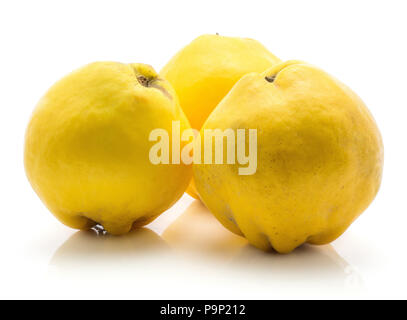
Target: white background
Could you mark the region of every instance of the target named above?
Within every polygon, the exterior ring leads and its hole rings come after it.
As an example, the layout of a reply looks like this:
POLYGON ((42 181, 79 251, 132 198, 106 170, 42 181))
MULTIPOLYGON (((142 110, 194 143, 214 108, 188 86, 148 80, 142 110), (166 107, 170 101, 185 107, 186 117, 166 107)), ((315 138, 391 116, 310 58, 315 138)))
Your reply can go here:
POLYGON ((0 5, 0 153, 0 298, 275 298, 407 298, 406 211, 407 154, 406 149, 407 90, 406 1, 254 1, 135 1, 38 1, 2 1, 0 5), (321 247, 304 246, 289 255, 265 254, 247 245, 246 241, 229 233, 197 202, 186 196, 149 226, 152 231, 146 229, 121 238, 99 238, 64 227, 49 213, 32 190, 26 179, 23 166, 23 145, 25 128, 35 104, 51 84, 72 70, 92 61, 105 60, 149 63, 158 70, 182 47, 201 34, 217 32, 224 35, 256 38, 283 60, 301 59, 321 67, 347 84, 359 94, 373 113, 383 135, 385 150, 385 165, 382 186, 374 202, 344 235, 330 245, 321 247))

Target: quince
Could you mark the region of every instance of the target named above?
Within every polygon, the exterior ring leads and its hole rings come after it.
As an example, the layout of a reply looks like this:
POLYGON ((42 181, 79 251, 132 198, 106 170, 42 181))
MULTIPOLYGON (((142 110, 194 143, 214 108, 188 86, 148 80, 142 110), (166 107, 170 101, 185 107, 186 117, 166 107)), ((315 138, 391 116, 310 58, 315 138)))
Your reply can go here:
MULTIPOLYGON (((183 164, 152 164, 149 158, 150 146, 149 135, 152 130, 159 128, 172 132, 172 121, 179 121, 181 131, 190 127, 179 105, 176 93, 168 82, 158 76, 151 66, 143 64, 124 64, 112 62, 98 62, 90 64, 75 71, 53 85, 37 105, 27 128, 25 142, 25 167, 28 178, 34 190, 49 209, 60 221, 70 227, 78 229, 89 229, 97 224, 101 225, 111 234, 125 234, 134 226, 141 226, 149 223, 179 199, 184 192, 191 178, 191 166, 183 164)), ((181 147, 186 143, 181 142, 181 147)))
MULTIPOLYGON (((199 130, 209 115, 220 101, 243 75, 252 72, 262 72, 281 61, 256 40, 244 38, 228 37, 217 35, 202 35, 194 40, 175 55, 161 71, 160 75, 169 81, 175 89, 180 100, 180 104, 188 119, 192 128, 199 130)), ((190 195, 198 199, 193 179, 187 191, 190 195)))
POLYGON ((383 147, 380 132, 370 112, 360 98, 344 84, 320 69, 300 61, 291 61, 277 65, 262 73, 251 73, 240 79, 229 93, 219 104, 206 121, 201 130, 202 143, 204 129, 257 129, 257 171, 251 175, 239 175, 239 164, 194 164, 193 169, 195 182, 201 199, 227 229, 248 239, 251 244, 263 250, 274 248, 278 252, 287 253, 304 243, 326 244, 338 238, 373 200, 380 186, 383 163, 383 147))

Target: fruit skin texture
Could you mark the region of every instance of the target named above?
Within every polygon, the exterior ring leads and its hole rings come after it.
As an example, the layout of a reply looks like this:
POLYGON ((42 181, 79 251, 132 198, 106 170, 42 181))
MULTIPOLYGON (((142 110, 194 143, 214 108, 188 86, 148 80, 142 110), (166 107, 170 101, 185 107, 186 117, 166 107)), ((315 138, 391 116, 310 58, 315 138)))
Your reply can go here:
POLYGON ((181 165, 153 165, 149 159, 149 150, 155 142, 149 141, 149 135, 152 129, 161 128, 168 130, 170 138, 172 121, 180 120, 181 130, 189 128, 188 122, 179 105, 175 92, 166 80, 160 79, 150 66, 142 64, 124 64, 112 62, 96 62, 80 68, 54 84, 40 101, 35 109, 26 131, 25 150, 25 167, 28 178, 34 190, 49 209, 60 221, 70 227, 78 229, 88 229, 99 223, 110 233, 116 235, 126 233, 134 226, 141 226, 147 224, 177 201, 185 190, 191 177, 191 166, 181 165))
MULTIPOLYGON (((192 128, 199 130, 209 115, 221 100, 242 76, 251 72, 262 72, 281 62, 278 58, 271 53, 260 43, 253 39, 230 37, 215 35, 202 35, 194 40, 174 56, 161 71, 160 75, 169 81, 175 89, 180 100, 180 104, 188 119, 192 128)), ((193 180, 187 192, 192 196, 198 199, 193 180)))
MULTIPOLYGON (((252 175, 238 175, 239 164, 229 165, 194 165, 193 172, 198 191, 204 203, 227 229, 247 238, 250 243, 264 251, 272 248, 281 253, 287 253, 306 242, 313 244, 327 244, 342 234, 347 228, 368 206, 375 197, 381 181, 383 162, 383 147, 380 133, 372 116, 360 98, 346 86, 320 69, 299 61, 291 61, 274 67, 261 74, 252 73, 243 77, 220 103, 203 126, 201 132, 203 140, 203 129, 228 128, 257 129, 257 172, 252 175)), ((246 151, 248 137, 246 132, 246 151)))

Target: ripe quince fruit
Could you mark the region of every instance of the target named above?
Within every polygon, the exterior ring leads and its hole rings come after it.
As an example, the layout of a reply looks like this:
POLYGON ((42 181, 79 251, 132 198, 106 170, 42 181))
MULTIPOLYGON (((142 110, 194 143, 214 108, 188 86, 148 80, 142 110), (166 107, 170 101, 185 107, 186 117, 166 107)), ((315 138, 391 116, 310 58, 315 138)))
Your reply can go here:
POLYGON ((151 164, 149 157, 150 143, 148 134, 158 127, 171 132, 173 121, 179 121, 181 130, 189 128, 188 121, 179 105, 176 93, 168 82, 158 76, 152 67, 144 64, 124 64, 112 62, 96 62, 80 68, 54 84, 40 101, 34 111, 26 132, 25 145, 25 167, 28 178, 34 190, 49 209, 60 221, 70 227, 78 229, 88 229, 97 224, 102 225, 109 234, 125 234, 134 226, 141 226, 149 223, 179 199, 185 190, 191 178, 191 166, 183 164, 151 164))
MULTIPOLYGON (((209 115, 220 101, 243 75, 252 72, 262 72, 277 64, 281 61, 256 40, 244 38, 228 37, 217 35, 202 35, 194 40, 180 51, 165 65, 159 74, 172 84, 180 100, 180 104, 188 119, 192 128, 199 130, 209 115)), ((186 191, 192 196, 198 199, 193 180, 186 191)))
POLYGON ((370 204, 378 191, 381 181, 383 162, 383 147, 380 133, 373 117, 361 99, 348 87, 320 69, 300 61, 291 61, 277 65, 262 73, 251 73, 240 79, 229 93, 220 103, 206 121, 201 130, 202 144, 204 129, 257 129, 257 171, 251 175, 238 175, 239 164, 194 164, 193 171, 197 188, 202 200, 224 226, 231 231, 247 238, 250 243, 264 251, 272 248, 281 253, 287 253, 304 243, 327 244, 341 235, 349 226, 370 204))

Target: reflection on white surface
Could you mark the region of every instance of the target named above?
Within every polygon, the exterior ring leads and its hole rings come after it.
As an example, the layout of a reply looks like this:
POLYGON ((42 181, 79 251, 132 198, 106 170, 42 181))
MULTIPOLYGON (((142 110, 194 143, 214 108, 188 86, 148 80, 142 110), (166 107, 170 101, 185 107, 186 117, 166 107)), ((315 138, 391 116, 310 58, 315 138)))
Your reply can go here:
POLYGON ((123 268, 127 268, 126 264, 138 259, 147 258, 150 256, 157 255, 169 248, 166 244, 155 232, 147 228, 140 228, 129 233, 123 236, 114 236, 92 229, 88 231, 79 231, 75 233, 57 250, 52 259, 50 265, 62 268, 69 268, 76 265, 84 268, 96 265, 101 268, 105 266, 123 268))
POLYGON ((327 296, 345 292, 349 294, 356 293, 362 288, 361 276, 335 250, 331 245, 321 246, 302 246, 290 254, 283 255, 272 252, 263 252, 249 245, 246 240, 226 230, 199 201, 193 201, 185 211, 166 228, 161 237, 155 232, 147 228, 132 231, 127 235, 119 237, 98 234, 93 231, 86 232, 80 231, 72 235, 56 252, 51 260, 51 276, 55 279, 69 279, 83 283, 89 281, 102 280, 105 287, 113 287, 124 281, 143 289, 143 292, 135 291, 135 298, 225 298, 225 293, 231 298, 266 298, 302 295, 306 292, 308 296, 327 296))
POLYGON ((289 287, 295 287, 299 285, 306 287, 310 287, 333 290, 338 289, 361 289, 363 284, 360 274, 340 256, 331 245, 318 246, 303 245, 291 253, 284 255, 273 253, 264 253, 250 246, 245 247, 232 262, 232 265, 245 270, 256 270, 265 276, 265 281, 272 282, 277 282, 281 285, 285 284, 289 287))
POLYGON ((180 217, 163 233, 163 237, 170 246, 180 252, 187 255, 192 259, 203 258, 226 262, 229 273, 261 280, 265 286, 276 284, 288 287, 304 286, 334 289, 351 288, 362 288, 362 279, 358 272, 339 255, 331 245, 317 246, 303 245, 289 254, 284 255, 273 252, 264 252, 248 244, 246 240, 226 230, 203 205, 200 201, 194 201, 180 217))
POLYGON ((234 256, 244 247, 248 244, 247 240, 228 231, 219 223, 205 206, 199 200, 194 200, 189 206, 162 234, 163 239, 177 252, 185 254, 194 254, 197 256, 205 257, 220 258, 225 260, 234 256))

